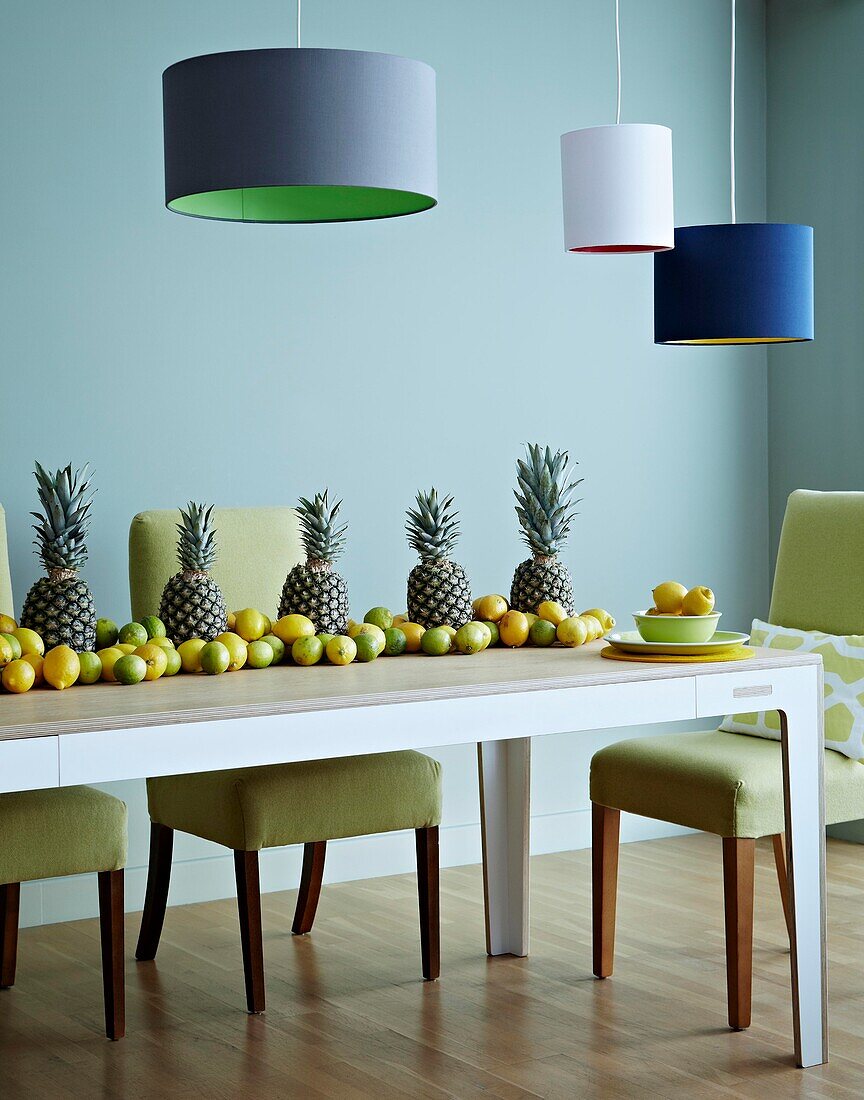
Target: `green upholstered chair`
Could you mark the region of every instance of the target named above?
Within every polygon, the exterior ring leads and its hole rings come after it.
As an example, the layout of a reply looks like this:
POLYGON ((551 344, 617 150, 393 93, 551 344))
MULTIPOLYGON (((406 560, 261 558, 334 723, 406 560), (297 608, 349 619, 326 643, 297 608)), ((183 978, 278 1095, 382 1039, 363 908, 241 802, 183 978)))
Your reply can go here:
MULTIPOLYGON (((722 836, 729 1025, 737 1029, 749 1027, 751 1015, 752 940, 755 839, 771 835, 785 912, 788 921, 781 752, 779 742, 733 733, 714 731, 622 741, 595 753, 591 766, 590 792, 593 824, 594 973, 601 978, 612 975, 620 810, 712 833, 722 836)), ((789 498, 780 540, 769 619, 774 624, 841 635, 864 634, 864 493, 827 493, 797 490, 789 498)), ((832 824, 864 818, 864 765, 825 749, 826 822, 832 824)))
MULTIPOLYGON (((438 833, 441 811, 441 776, 439 763, 413 751, 153 778, 147 782, 151 829, 150 865, 144 911, 136 958, 152 961, 157 951, 166 909, 174 831, 181 830, 233 849, 248 1011, 263 1012, 265 1001, 258 853, 263 848, 303 843, 304 851, 300 888, 292 931, 302 935, 311 931, 320 895, 327 840, 408 829, 415 830, 420 908, 422 973, 428 981, 439 975, 438 833)), ((289 567, 303 559, 295 511, 284 508, 217 509, 215 517, 220 557, 215 573, 230 609, 254 606, 271 615, 275 611, 289 567)), ((130 585, 134 617, 157 612, 162 586, 174 571, 177 511, 136 515, 130 531, 130 585)))
MULTIPOLYGON (((20 882, 96 872, 98 877, 106 1032, 110 1039, 121 1039, 125 1033, 123 890, 127 845, 127 813, 125 803, 105 793, 86 786, 0 794, 0 989, 14 986, 16 973, 20 890, 20 882)), ((3 510, 0 506, 0 612, 11 614, 13 609, 3 510)))

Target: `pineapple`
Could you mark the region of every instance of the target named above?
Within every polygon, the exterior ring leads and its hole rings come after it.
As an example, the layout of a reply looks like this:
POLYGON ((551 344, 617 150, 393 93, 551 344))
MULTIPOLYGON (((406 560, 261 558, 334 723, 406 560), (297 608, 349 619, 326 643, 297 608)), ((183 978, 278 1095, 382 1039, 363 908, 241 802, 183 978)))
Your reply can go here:
POLYGON ((347 524, 337 525, 336 520, 342 501, 329 505, 327 489, 310 501, 301 497, 297 508, 306 558, 305 564, 297 564, 289 572, 282 589, 279 615, 302 614, 311 619, 319 631, 338 635, 346 633, 349 608, 347 581, 333 569, 333 564, 343 551, 347 524))
POLYGON ((90 482, 87 476, 88 467, 73 472, 71 465, 50 474, 37 462, 35 472, 43 513, 31 513, 38 522, 32 526, 37 536, 34 544, 47 573, 34 584, 28 593, 22 610, 21 625, 40 634, 47 650, 59 645, 66 645, 79 652, 96 648, 96 612, 92 592, 77 572, 87 559, 86 538, 89 526, 89 511, 94 494, 86 498, 90 482))
POLYGON ((458 539, 459 529, 458 513, 453 510, 453 497, 449 496, 440 501, 434 487, 429 493, 419 492, 416 497, 417 508, 408 510, 406 528, 409 545, 419 553, 421 560, 412 570, 408 578, 407 602, 409 620, 430 627, 447 624, 457 629, 473 618, 470 584, 464 569, 449 558, 458 539))
POLYGON ((569 483, 569 457, 566 451, 553 452, 536 444, 526 446, 527 457, 517 461, 518 489, 514 490, 517 501, 516 511, 522 530, 522 538, 534 555, 517 566, 512 582, 510 601, 512 607, 523 612, 537 613, 539 603, 548 600, 560 603, 571 617, 575 612, 572 580, 568 570, 557 557, 568 535, 578 501, 571 500, 573 492, 583 479, 569 483))
POLYGON ((194 636, 209 641, 227 628, 227 613, 225 601, 219 586, 209 572, 217 557, 217 547, 212 518, 213 507, 190 502, 186 510, 180 509, 182 523, 176 524, 179 534, 177 550, 181 571, 171 577, 163 589, 159 614, 165 625, 168 636, 178 645, 194 636))

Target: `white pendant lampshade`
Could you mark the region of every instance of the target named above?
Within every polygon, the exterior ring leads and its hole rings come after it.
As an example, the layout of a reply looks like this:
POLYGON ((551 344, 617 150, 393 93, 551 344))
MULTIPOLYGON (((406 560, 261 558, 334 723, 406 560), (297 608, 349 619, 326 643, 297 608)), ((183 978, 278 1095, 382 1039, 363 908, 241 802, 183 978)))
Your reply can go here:
POLYGON ((674 247, 674 229, 671 130, 664 126, 649 124, 618 124, 580 129, 561 135, 561 146, 565 250, 571 252, 598 253, 634 253, 663 251, 674 247))

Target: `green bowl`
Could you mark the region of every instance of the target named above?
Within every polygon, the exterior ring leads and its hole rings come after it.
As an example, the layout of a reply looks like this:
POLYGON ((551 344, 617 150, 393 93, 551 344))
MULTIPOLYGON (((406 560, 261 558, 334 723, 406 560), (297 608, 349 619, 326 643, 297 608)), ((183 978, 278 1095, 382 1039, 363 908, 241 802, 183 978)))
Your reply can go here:
POLYGON ((647 642, 696 644, 709 641, 715 633, 721 613, 715 612, 701 616, 652 615, 642 612, 633 615, 640 636, 647 642))

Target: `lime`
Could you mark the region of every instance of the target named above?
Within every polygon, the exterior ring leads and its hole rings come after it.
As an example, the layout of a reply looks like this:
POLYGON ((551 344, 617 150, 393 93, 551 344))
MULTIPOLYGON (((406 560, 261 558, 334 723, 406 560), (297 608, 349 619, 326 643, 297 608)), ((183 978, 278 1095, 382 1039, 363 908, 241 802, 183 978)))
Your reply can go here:
POLYGON ((2 633, 0 636, 6 641, 10 648, 12 653, 12 660, 19 660, 22 656, 22 647, 20 641, 14 634, 8 633, 2 633))
POLYGON ((218 635, 215 640, 221 643, 228 649, 230 656, 230 662, 228 667, 228 671, 237 671, 245 665, 247 658, 247 644, 238 634, 227 631, 218 635))
POLYGON ((200 651, 199 660, 201 670, 208 675, 217 675, 225 672, 228 668, 231 661, 231 655, 228 649, 222 642, 215 640, 204 644, 200 651))
POLYGON ((356 661, 365 663, 375 660, 381 651, 378 646, 376 639, 368 634, 360 633, 355 636, 354 640, 356 648, 356 661))
POLYGON ((421 641, 421 647, 423 652, 428 655, 445 655, 450 651, 452 644, 452 639, 448 630, 444 627, 435 627, 424 632, 421 641))
POLYGON ((490 631, 490 639, 489 646, 497 645, 499 641, 499 630, 496 622, 488 620, 484 620, 483 623, 490 631))
POLYGON ((181 657, 182 667, 183 671, 188 673, 201 672, 200 655, 202 650, 206 644, 204 640, 199 638, 193 638, 187 640, 180 645, 177 650, 181 657))
POLYGON ((85 651, 79 654, 80 671, 78 682, 82 684, 91 684, 96 682, 101 678, 102 672, 102 661, 96 652, 85 651))
POLYGON ((12 661, 3 668, 2 675, 2 685, 8 691, 14 693, 23 693, 27 691, 34 685, 36 678, 36 673, 32 664, 20 658, 12 661))
POLYGON ((134 653, 138 647, 137 645, 130 643, 117 642, 113 648, 117 648, 123 653, 128 655, 134 653))
POLYGON ((109 619, 105 618, 98 618, 96 625, 96 644, 97 650, 113 646, 118 639, 119 632, 116 623, 109 619))
POLYGON ((369 610, 364 617, 364 622, 374 625, 385 631, 393 626, 393 616, 389 609, 380 605, 369 610))
POLYGON ((235 613, 234 632, 248 642, 258 640, 270 631, 270 623, 266 616, 255 608, 247 608, 235 613))
POLYGON ((325 632, 321 632, 315 635, 322 643, 322 644, 326 649, 326 646, 329 642, 335 635, 325 632))
POLYGON ((166 637, 167 632, 164 623, 156 616, 145 616, 141 621, 141 625, 146 629, 148 639, 162 638, 166 637))
POLYGON ((397 656, 405 653, 407 646, 407 638, 405 633, 400 629, 396 627, 391 627, 385 630, 385 641, 384 654, 388 656, 397 656))
POLYGON ((556 641, 557 635, 557 626, 551 621, 539 617, 531 626, 529 632, 529 637, 532 644, 536 646, 543 647, 551 645, 556 641))
POLYGON ((31 629, 23 628, 18 628, 11 633, 19 642, 21 649, 21 656, 25 656, 29 653, 34 653, 40 655, 44 655, 44 644, 43 640, 39 634, 31 629))
POLYGON ((141 682, 147 674, 148 670, 147 662, 141 657, 136 654, 125 654, 115 661, 113 669, 114 680, 119 683, 125 685, 133 685, 141 682))
POLYGON ((348 665, 353 661, 357 653, 356 642, 351 638, 344 635, 336 635, 326 644, 326 654, 330 662, 336 665, 348 665))
POLYGON ((372 638, 377 646, 379 654, 383 650, 386 643, 384 630, 376 625, 365 622, 364 623, 356 624, 349 628, 349 636, 355 639, 360 636, 364 635, 372 638))
POLYGON ((284 643, 274 634, 269 633, 259 640, 267 643, 273 651, 272 664, 278 664, 283 660, 286 648, 284 643))
POLYGON ((152 681, 162 677, 167 667, 167 652, 161 647, 148 643, 136 649, 136 655, 142 658, 147 666, 146 679, 152 681))
POLYGON ((152 637, 147 644, 150 644, 158 646, 166 650, 175 649, 174 644, 172 640, 166 637, 152 637))
POLYGON ((125 644, 133 644, 136 648, 147 643, 148 639, 148 634, 146 629, 141 623, 135 622, 131 622, 124 625, 120 630, 118 636, 118 642, 125 644))
POLYGON ((440 624, 437 628, 442 630, 446 632, 449 636, 452 642, 455 638, 457 632, 455 628, 448 624, 440 624))
POLYGON ((250 642, 247 649, 247 666, 254 669, 259 669, 266 668, 273 663, 275 656, 273 648, 263 639, 257 639, 250 642))
POLYGON ((303 666, 310 666, 318 663, 324 654, 325 645, 318 636, 306 636, 296 640, 292 646, 291 655, 296 664, 303 666))
POLYGON ((471 621, 460 628, 457 632, 455 638, 455 646, 461 653, 469 655, 477 653, 486 648, 491 637, 490 633, 483 623, 476 621, 471 621))
POLYGON ((174 676, 179 672, 182 666, 182 659, 179 652, 174 647, 165 650, 166 658, 166 667, 163 676, 174 676))

